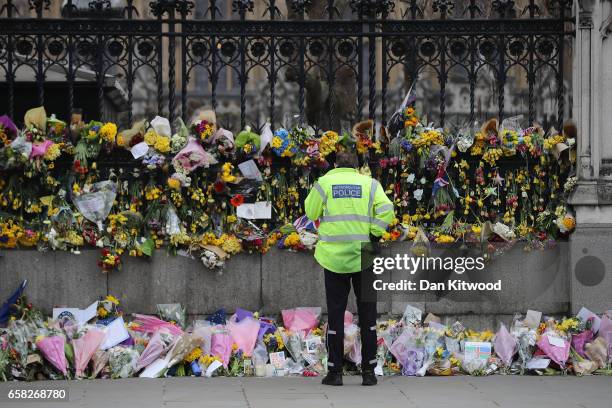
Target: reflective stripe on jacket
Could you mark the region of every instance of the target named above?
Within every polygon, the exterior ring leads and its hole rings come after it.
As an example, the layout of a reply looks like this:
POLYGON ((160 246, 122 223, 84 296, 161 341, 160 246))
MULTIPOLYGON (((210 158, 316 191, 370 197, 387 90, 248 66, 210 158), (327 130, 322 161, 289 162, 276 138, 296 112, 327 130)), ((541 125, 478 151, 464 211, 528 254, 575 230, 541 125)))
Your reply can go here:
POLYGON ((330 171, 316 182, 305 201, 305 209, 307 217, 312 220, 320 219, 319 238, 315 252, 315 258, 322 267, 331 271, 341 273, 349 273, 361 271, 361 252, 362 242, 368 242, 371 234, 377 237, 382 235, 394 217, 393 205, 378 182, 370 177, 359 174, 356 169, 346 168, 337 168, 330 171))

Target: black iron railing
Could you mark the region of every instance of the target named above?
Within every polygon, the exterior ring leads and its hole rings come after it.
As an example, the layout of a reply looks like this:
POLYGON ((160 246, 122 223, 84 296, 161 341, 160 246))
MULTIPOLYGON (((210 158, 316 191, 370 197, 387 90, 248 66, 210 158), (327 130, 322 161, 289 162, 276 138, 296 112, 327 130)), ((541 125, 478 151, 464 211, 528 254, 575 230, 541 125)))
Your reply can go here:
POLYGON ((36 89, 36 98, 30 105, 46 103, 45 87, 52 69, 59 71, 67 89, 64 105, 68 113, 81 106, 75 88, 86 73, 90 73, 96 89, 97 116, 103 118, 109 114, 104 103, 106 90, 114 83, 121 84, 126 107, 126 123, 132 122, 137 76, 145 72, 147 85, 154 88, 157 113, 174 118, 191 116, 193 97, 206 98, 201 104, 218 108, 221 73, 236 78, 237 109, 240 113, 238 126, 249 124, 259 127, 263 116, 275 126, 282 120, 279 113, 286 102, 278 97, 278 82, 291 80, 296 87, 295 110, 321 127, 338 128, 343 121, 375 117, 384 123, 396 107, 389 95, 400 95, 427 70, 434 85, 433 99, 437 99, 436 121, 443 125, 448 124, 449 90, 452 75, 464 78, 466 101, 464 120, 472 122, 482 113, 503 118, 518 112, 525 114, 529 123, 537 122, 559 127, 568 114, 568 46, 572 33, 571 0, 549 0, 546 8, 535 0, 525 0, 522 8, 512 0, 479 1, 473 0, 433 0, 431 4, 415 0, 396 2, 389 0, 324 0, 316 13, 313 9, 323 0, 268 0, 257 8, 253 1, 234 0, 231 12, 221 13, 219 0, 197 2, 182 0, 151 0, 148 9, 138 10, 133 0, 125 0, 125 9, 112 9, 110 1, 91 1, 87 10, 75 6, 76 1, 66 0, 54 19, 51 0, 29 0, 30 15, 17 14, 16 0, 5 0, 0 12, 0 79, 4 78, 6 113, 14 116, 20 72, 29 72, 36 89), (515 110, 507 88, 517 86, 507 80, 510 71, 519 73, 526 102, 524 108, 515 110), (476 92, 484 77, 497 103, 489 110, 477 106, 476 92), (547 90, 548 105, 553 103, 552 114, 544 118, 540 108, 543 89, 547 90), (205 76, 205 90, 194 86, 193 79, 199 71, 205 76), (400 88, 389 80, 395 72, 401 72, 403 78, 400 88), (200 19, 194 16, 195 3, 206 3, 200 19), (254 81, 260 82, 256 96, 248 87, 254 81))

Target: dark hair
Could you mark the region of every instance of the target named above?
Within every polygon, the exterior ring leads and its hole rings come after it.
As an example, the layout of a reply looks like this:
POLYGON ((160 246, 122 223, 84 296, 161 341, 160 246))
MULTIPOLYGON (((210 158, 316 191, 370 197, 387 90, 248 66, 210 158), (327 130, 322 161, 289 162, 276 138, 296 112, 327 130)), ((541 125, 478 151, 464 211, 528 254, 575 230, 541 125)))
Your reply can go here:
POLYGON ((356 154, 352 152, 348 151, 341 151, 336 154, 336 158, 335 163, 337 167, 341 167, 356 168, 358 164, 356 154))

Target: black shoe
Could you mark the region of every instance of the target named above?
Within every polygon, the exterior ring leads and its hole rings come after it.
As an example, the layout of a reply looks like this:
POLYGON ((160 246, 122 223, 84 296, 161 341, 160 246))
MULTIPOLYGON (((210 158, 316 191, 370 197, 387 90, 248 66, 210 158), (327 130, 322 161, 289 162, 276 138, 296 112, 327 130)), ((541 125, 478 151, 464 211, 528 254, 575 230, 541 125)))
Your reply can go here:
POLYGON ((365 386, 372 386, 377 384, 377 379, 373 371, 366 371, 362 372, 362 385, 365 386))
POLYGON ((322 383, 323 385, 338 386, 342 386, 343 384, 342 378, 342 374, 338 372, 335 372, 331 371, 323 378, 322 383))

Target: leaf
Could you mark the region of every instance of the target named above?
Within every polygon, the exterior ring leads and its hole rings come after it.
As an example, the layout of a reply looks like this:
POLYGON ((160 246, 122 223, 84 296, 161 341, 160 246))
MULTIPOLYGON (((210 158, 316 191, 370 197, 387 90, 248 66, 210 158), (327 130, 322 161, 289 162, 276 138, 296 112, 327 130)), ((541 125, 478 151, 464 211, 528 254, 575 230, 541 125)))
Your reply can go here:
POLYGON ((441 226, 441 230, 445 232, 446 233, 450 232, 452 228, 454 219, 454 210, 448 213, 445 218, 441 226))
POLYGON ((154 242, 151 238, 147 238, 143 243, 139 245, 141 251, 147 256, 152 256, 154 248, 154 242))

